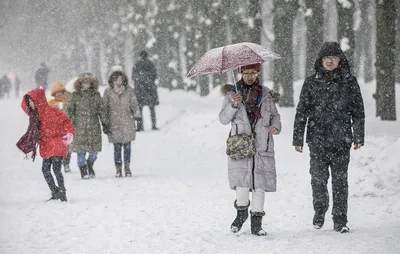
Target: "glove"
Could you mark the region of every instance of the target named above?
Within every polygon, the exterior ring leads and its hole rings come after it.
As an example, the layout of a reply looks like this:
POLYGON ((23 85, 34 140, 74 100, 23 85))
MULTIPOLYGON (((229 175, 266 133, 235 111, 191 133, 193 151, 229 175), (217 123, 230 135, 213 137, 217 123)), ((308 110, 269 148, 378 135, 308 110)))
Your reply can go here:
POLYGON ((67 133, 64 137, 63 135, 63 139, 62 142, 66 145, 70 145, 72 143, 73 139, 73 134, 71 133, 67 133))

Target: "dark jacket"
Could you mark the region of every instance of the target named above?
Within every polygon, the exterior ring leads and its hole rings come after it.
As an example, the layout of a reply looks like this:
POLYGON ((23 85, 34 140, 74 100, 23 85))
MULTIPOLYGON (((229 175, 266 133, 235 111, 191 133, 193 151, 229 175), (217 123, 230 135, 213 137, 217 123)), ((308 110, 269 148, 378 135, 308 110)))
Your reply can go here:
POLYGON ((140 107, 141 106, 150 106, 159 105, 159 100, 157 91, 157 87, 155 83, 157 76, 156 69, 153 63, 149 60, 144 58, 138 61, 133 68, 132 73, 132 80, 134 81, 135 93, 140 107))
POLYGON ((334 42, 327 42, 323 46, 316 61, 315 66, 316 73, 306 78, 302 88, 296 113, 294 125, 293 146, 303 146, 304 132, 307 125, 306 141, 310 146, 335 147, 349 146, 353 143, 364 145, 365 119, 363 100, 361 95, 360 88, 355 77, 351 75, 348 62, 338 43, 334 42), (322 58, 325 56, 340 56, 339 67, 332 71, 325 70, 322 66, 322 58))
POLYGON ((37 85, 37 87, 43 86, 47 87, 48 83, 48 75, 50 71, 48 67, 44 66, 43 66, 37 70, 35 76, 35 81, 37 85))

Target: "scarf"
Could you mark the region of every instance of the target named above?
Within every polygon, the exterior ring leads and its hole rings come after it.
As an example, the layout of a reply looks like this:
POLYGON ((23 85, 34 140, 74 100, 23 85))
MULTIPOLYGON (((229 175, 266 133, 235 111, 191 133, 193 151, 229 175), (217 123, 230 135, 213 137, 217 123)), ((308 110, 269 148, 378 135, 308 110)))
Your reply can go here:
POLYGON ((31 157, 33 161, 35 160, 37 147, 39 145, 40 141, 40 120, 37 112, 31 112, 29 118, 29 125, 27 131, 20 139, 17 143, 16 146, 23 152, 27 155, 29 152, 33 152, 32 153, 31 157))
POLYGON ((242 79, 238 82, 241 88, 242 98, 243 96, 243 102, 251 125, 253 126, 253 124, 257 122, 256 121, 262 117, 261 112, 261 110, 259 106, 259 103, 261 99, 262 93, 262 88, 259 82, 259 81, 258 77, 253 85, 246 85, 242 79))
POLYGON ((114 91, 117 95, 121 95, 125 90, 125 88, 126 87, 122 86, 118 88, 116 85, 113 89, 114 91))

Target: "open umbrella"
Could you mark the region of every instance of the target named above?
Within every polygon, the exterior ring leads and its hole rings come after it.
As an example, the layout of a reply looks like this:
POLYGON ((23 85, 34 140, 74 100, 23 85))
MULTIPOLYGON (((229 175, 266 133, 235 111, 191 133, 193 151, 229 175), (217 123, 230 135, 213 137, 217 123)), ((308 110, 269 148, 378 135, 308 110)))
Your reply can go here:
POLYGON ((189 77, 207 74, 228 72, 226 71, 232 70, 240 66, 243 66, 251 64, 260 63, 270 60, 278 59, 281 57, 277 54, 272 52, 257 44, 248 42, 241 42, 243 43, 232 44, 217 48, 212 49, 206 52, 196 63, 192 68, 186 76, 189 77))

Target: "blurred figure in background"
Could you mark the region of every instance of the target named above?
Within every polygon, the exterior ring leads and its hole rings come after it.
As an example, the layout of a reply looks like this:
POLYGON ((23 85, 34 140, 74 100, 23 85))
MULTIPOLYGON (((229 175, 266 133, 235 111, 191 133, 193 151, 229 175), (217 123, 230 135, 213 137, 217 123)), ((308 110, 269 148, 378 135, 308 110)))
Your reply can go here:
POLYGON ((40 65, 41 66, 36 72, 35 77, 35 81, 37 85, 37 87, 42 87, 45 89, 47 89, 48 85, 48 75, 50 71, 50 70, 43 61, 40 65))
POLYGON ((134 82, 134 87, 135 92, 139 105, 140 114, 142 117, 137 119, 137 131, 144 131, 143 122, 143 116, 142 112, 144 106, 149 106, 151 114, 152 128, 154 130, 159 130, 156 126, 156 117, 155 106, 159 104, 159 100, 157 91, 157 87, 155 83, 157 76, 156 68, 152 62, 148 58, 148 53, 144 50, 139 53, 141 58, 134 66, 132 72, 132 79, 134 82))

